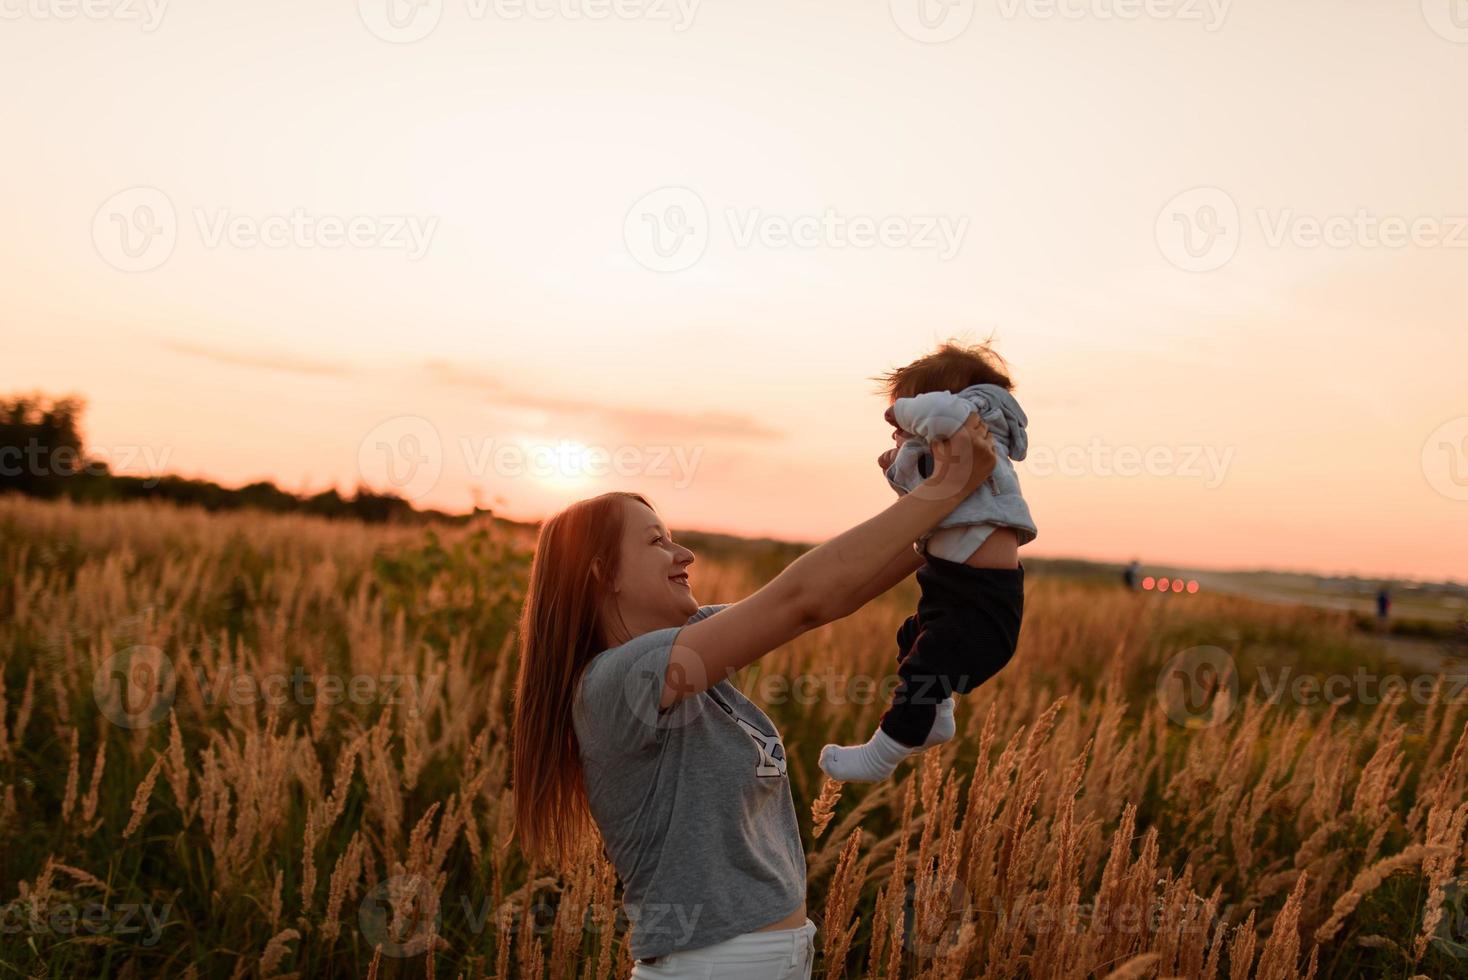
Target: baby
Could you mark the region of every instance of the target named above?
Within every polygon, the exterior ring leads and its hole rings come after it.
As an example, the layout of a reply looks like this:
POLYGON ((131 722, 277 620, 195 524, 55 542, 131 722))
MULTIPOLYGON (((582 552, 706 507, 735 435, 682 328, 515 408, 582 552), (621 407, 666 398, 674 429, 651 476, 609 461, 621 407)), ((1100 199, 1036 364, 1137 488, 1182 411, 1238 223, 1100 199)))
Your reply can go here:
POLYGON ((903 758, 954 737, 954 695, 969 692, 993 676, 1010 660, 1016 647, 1023 613, 1023 570, 1016 550, 1038 534, 1009 459, 1023 460, 1027 452, 1026 415, 1010 393, 1013 384, 987 345, 964 346, 950 341, 931 354, 881 377, 891 404, 885 416, 893 426, 895 447, 878 458, 890 485, 900 494, 913 490, 932 472, 929 444, 953 436, 972 412, 977 412, 993 438, 998 463, 989 479, 914 546, 927 559, 916 573, 921 592, 917 610, 897 631, 899 685, 877 731, 867 743, 855 746, 825 745, 820 757, 821 770, 835 780, 872 782, 887 778, 903 758))

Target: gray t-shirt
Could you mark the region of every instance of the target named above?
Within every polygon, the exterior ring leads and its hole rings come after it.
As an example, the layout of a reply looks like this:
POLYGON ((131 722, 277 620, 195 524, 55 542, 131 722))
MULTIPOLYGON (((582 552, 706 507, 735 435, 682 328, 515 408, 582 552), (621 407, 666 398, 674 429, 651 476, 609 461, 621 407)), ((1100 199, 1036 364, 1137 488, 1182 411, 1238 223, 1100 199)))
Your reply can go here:
MULTIPOLYGON (((573 710, 590 808, 623 885, 625 911, 631 927, 631 955, 644 958, 712 945, 780 920, 797 909, 805 898, 806 864, 788 777, 784 747, 774 723, 726 679, 662 712, 659 703, 670 653, 680 626, 652 631, 597 655, 585 669, 573 710)), ((725 605, 701 606, 689 624, 719 612, 725 605)))

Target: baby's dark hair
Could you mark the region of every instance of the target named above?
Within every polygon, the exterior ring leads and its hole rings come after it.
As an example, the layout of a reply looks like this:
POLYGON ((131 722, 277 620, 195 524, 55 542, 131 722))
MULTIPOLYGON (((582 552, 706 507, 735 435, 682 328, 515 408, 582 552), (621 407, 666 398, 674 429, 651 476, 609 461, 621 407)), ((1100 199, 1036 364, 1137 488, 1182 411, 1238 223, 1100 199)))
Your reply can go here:
POLYGON ((951 339, 941 344, 936 350, 905 366, 888 371, 874 379, 879 382, 881 392, 891 399, 910 397, 926 392, 943 391, 955 393, 974 384, 993 384, 1008 390, 1013 390, 1013 384, 1007 372, 1007 366, 1002 357, 992 350, 989 342, 967 344, 951 339))

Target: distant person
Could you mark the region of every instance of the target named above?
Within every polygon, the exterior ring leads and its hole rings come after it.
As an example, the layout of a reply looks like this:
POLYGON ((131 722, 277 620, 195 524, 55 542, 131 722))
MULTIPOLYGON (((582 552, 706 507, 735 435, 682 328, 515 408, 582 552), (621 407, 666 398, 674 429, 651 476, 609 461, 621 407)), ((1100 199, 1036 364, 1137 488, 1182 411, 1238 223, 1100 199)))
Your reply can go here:
POLYGON ((1391 597, 1389 588, 1387 584, 1382 584, 1376 595, 1376 608, 1378 627, 1385 629, 1389 618, 1391 606, 1391 597))
POLYGON ((1123 574, 1124 583, 1127 589, 1133 591, 1137 590, 1139 585, 1141 568, 1139 562, 1134 558, 1125 568, 1123 574))

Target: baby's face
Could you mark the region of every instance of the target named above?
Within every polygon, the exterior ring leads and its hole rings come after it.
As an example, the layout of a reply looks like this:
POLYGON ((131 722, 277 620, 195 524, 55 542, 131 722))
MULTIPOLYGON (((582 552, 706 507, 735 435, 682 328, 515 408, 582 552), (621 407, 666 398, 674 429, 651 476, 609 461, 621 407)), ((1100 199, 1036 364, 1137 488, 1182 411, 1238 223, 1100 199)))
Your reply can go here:
POLYGON ((913 436, 900 428, 895 419, 892 407, 895 402, 895 397, 889 402, 889 406, 884 415, 884 419, 893 427, 892 439, 895 446, 900 447, 913 436))

